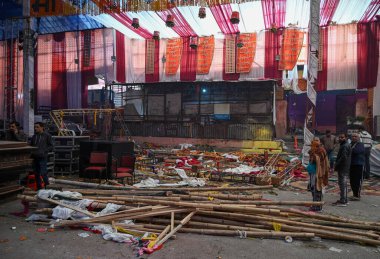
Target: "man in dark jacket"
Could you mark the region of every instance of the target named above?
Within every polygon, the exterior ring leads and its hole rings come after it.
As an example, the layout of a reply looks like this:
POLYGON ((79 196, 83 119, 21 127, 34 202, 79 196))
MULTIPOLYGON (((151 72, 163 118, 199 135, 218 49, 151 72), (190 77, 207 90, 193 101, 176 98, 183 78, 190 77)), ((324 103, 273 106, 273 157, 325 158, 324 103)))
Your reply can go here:
POLYGON ((34 172, 37 185, 37 189, 41 189, 41 176, 42 176, 45 186, 49 184, 49 181, 47 171, 47 162, 48 152, 52 151, 53 145, 52 138, 50 134, 44 131, 44 125, 41 121, 34 124, 35 133, 31 140, 31 145, 38 149, 32 152, 33 164, 34 172))
POLYGON ((350 197, 350 201, 351 200, 355 201, 360 200, 360 195, 363 178, 363 170, 365 163, 365 149, 364 145, 360 140, 360 135, 357 133, 353 133, 351 139, 351 155, 350 178, 350 183, 353 194, 353 197, 350 197))
POLYGON ((347 180, 349 173, 351 161, 351 147, 349 143, 347 141, 347 135, 344 133, 339 135, 339 140, 340 146, 336 160, 335 165, 335 169, 338 173, 338 182, 340 190, 340 199, 334 203, 333 204, 333 205, 342 207, 346 207, 347 205, 347 180))
POLYGON ((20 126, 18 122, 14 121, 10 123, 9 124, 8 129, 5 134, 5 140, 8 141, 18 141, 23 142, 27 141, 27 138, 25 134, 20 130, 20 126))

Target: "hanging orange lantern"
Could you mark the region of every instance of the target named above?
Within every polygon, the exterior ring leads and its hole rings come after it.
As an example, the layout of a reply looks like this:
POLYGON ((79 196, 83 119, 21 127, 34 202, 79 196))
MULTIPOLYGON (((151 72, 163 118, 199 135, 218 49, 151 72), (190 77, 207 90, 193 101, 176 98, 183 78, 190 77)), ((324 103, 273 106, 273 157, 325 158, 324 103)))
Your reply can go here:
POLYGON ((139 19, 137 18, 133 18, 132 23, 131 25, 136 29, 138 29, 140 27, 139 23, 139 19))
POLYGON ((160 36, 160 32, 158 31, 154 31, 153 35, 153 39, 158 40, 159 40, 160 36))
POLYGON ((198 47, 197 37, 191 37, 190 42, 190 48, 195 49, 198 47))
POLYGON ((206 17, 206 8, 204 7, 200 7, 198 15, 199 18, 202 19, 206 17))
POLYGON ((239 12, 235 11, 233 11, 231 16, 230 20, 232 24, 238 24, 240 21, 239 16, 239 12))
POLYGON ((166 26, 171 28, 174 27, 175 23, 174 25, 174 17, 171 15, 167 15, 167 18, 165 24, 166 22, 166 26))

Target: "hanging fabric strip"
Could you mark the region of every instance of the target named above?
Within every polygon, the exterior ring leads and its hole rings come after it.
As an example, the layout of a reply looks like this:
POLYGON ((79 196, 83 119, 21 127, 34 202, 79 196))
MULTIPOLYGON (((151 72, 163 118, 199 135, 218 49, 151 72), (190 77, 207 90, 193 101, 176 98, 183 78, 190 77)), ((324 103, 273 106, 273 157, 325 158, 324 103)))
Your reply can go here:
POLYGON ((67 98, 66 63, 66 57, 65 36, 65 32, 53 34, 52 59, 52 69, 51 92, 51 99, 52 109, 67 109, 67 98))
POLYGON ((149 39, 147 40, 146 41, 146 74, 153 74, 154 72, 154 65, 155 47, 155 40, 153 39, 149 39))
POLYGON ((125 83, 126 81, 126 74, 125 55, 125 35, 118 31, 116 31, 116 45, 115 43, 116 51, 116 80, 121 83, 125 83))
POLYGON ((173 19, 174 24, 176 24, 172 28, 179 36, 183 37, 187 37, 191 36, 194 37, 198 35, 195 32, 186 20, 180 11, 177 7, 173 7, 173 8, 161 12, 157 12, 157 14, 165 23, 169 14, 170 15, 171 15, 173 19))
POLYGON ((367 22, 374 21, 375 18, 378 13, 379 13, 380 9, 380 1, 378 0, 372 0, 365 12, 360 20, 360 22, 367 22))
POLYGON ((237 61, 236 72, 239 73, 249 73, 251 69, 252 64, 254 60, 256 50, 256 46, 257 34, 255 33, 247 33, 245 34, 240 34, 238 37, 238 43, 236 44, 243 44, 238 46, 237 51, 237 61))
POLYGON ((168 39, 168 40, 166 48, 166 55, 165 70, 165 74, 168 75, 173 75, 177 74, 178 69, 180 65, 183 45, 182 38, 177 38, 173 39, 168 39))
POLYGON ((146 69, 145 82, 147 83, 158 82, 159 80, 159 51, 160 41, 158 40, 149 39, 147 40, 146 41, 146 49, 147 47, 146 54, 146 69))
POLYGON ((236 42, 235 35, 226 35, 225 44, 225 72, 226 74, 235 73, 236 71, 236 42))
POLYGON ((286 0, 261 0, 263 12, 265 28, 268 29, 274 29, 281 28, 285 26, 286 0))
POLYGON ((238 24, 232 24, 230 20, 232 13, 232 9, 230 4, 218 4, 221 2, 214 0, 210 0, 208 1, 209 3, 210 9, 219 27, 224 34, 234 34, 240 31, 239 30, 238 24))
POLYGON ((320 29, 319 54, 318 65, 319 67, 317 85, 316 90, 319 91, 323 91, 327 90, 327 75, 328 61, 327 63, 328 57, 328 27, 321 27, 320 29))
POLYGON ((197 73, 198 75, 207 74, 209 73, 210 69, 213 59, 214 53, 215 41, 214 36, 211 36, 207 37, 201 37, 198 39, 198 43, 197 64, 197 73))
POLYGON ((332 19, 339 4, 340 0, 324 0, 320 10, 320 26, 328 26, 330 23, 332 19))
POLYGON ((282 70, 292 70, 296 64, 303 45, 304 32, 298 29, 288 28, 284 30, 284 34, 282 38, 282 42, 280 58, 279 69, 282 70))

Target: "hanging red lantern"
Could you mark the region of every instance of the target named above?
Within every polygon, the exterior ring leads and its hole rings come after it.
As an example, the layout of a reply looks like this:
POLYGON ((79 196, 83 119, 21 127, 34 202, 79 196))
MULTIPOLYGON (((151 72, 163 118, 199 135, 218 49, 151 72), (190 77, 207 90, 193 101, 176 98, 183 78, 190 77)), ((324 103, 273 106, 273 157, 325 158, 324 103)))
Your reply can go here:
POLYGON ((196 49, 198 46, 197 37, 191 37, 190 42, 190 48, 192 49, 196 49))
POLYGON ((160 36, 160 32, 158 31, 154 31, 153 35, 153 39, 158 40, 159 40, 160 36))
POLYGON ((206 17, 206 8, 204 7, 200 7, 198 15, 199 18, 202 19, 206 17))
POLYGON ((133 18, 132 22, 131 26, 132 24, 132 28, 133 26, 136 30, 137 29, 140 27, 139 23, 139 19, 137 18, 133 18))
POLYGON ((167 18, 165 24, 166 22, 166 26, 171 28, 174 27, 175 23, 174 25, 174 17, 171 15, 167 15, 167 18))
POLYGON ((233 11, 231 16, 230 20, 232 24, 238 24, 240 21, 239 16, 239 12, 235 11, 233 11))

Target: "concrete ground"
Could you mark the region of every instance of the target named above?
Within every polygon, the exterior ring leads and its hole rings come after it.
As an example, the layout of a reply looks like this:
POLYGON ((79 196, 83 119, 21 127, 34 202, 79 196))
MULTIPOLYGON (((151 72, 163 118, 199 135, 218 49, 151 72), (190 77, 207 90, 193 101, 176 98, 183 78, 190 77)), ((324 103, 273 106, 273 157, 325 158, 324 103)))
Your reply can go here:
MULTIPOLYGON (((161 250, 149 255, 144 255, 143 258, 160 259, 174 258, 189 259, 203 259, 217 258, 221 259, 250 258, 325 258, 380 258, 380 248, 351 243, 328 240, 295 240, 290 244, 281 239, 262 239, 258 238, 246 239, 241 239, 237 237, 225 237, 198 235, 180 233, 175 240, 169 240, 161 250)), ((27 222, 23 219, 12 215, 8 213, 23 210, 20 201, 14 200, 4 201, 0 204, 0 258, 26 258, 30 259, 59 258, 87 259, 108 258, 138 258, 130 245, 103 240, 100 235, 87 232, 91 236, 84 238, 77 235, 84 230, 68 229, 57 229, 53 232, 38 232, 39 226, 27 222), (13 231, 12 227, 17 227, 13 231)), ((332 202, 337 200, 337 194, 326 194, 325 199, 324 214, 332 213, 343 216, 348 216, 355 219, 380 221, 380 197, 372 196, 364 196, 360 202, 350 202, 349 206, 344 208, 331 206, 332 202)), ((305 192, 283 191, 275 190, 275 193, 265 194, 263 198, 287 200, 310 200, 310 194, 305 192)))

